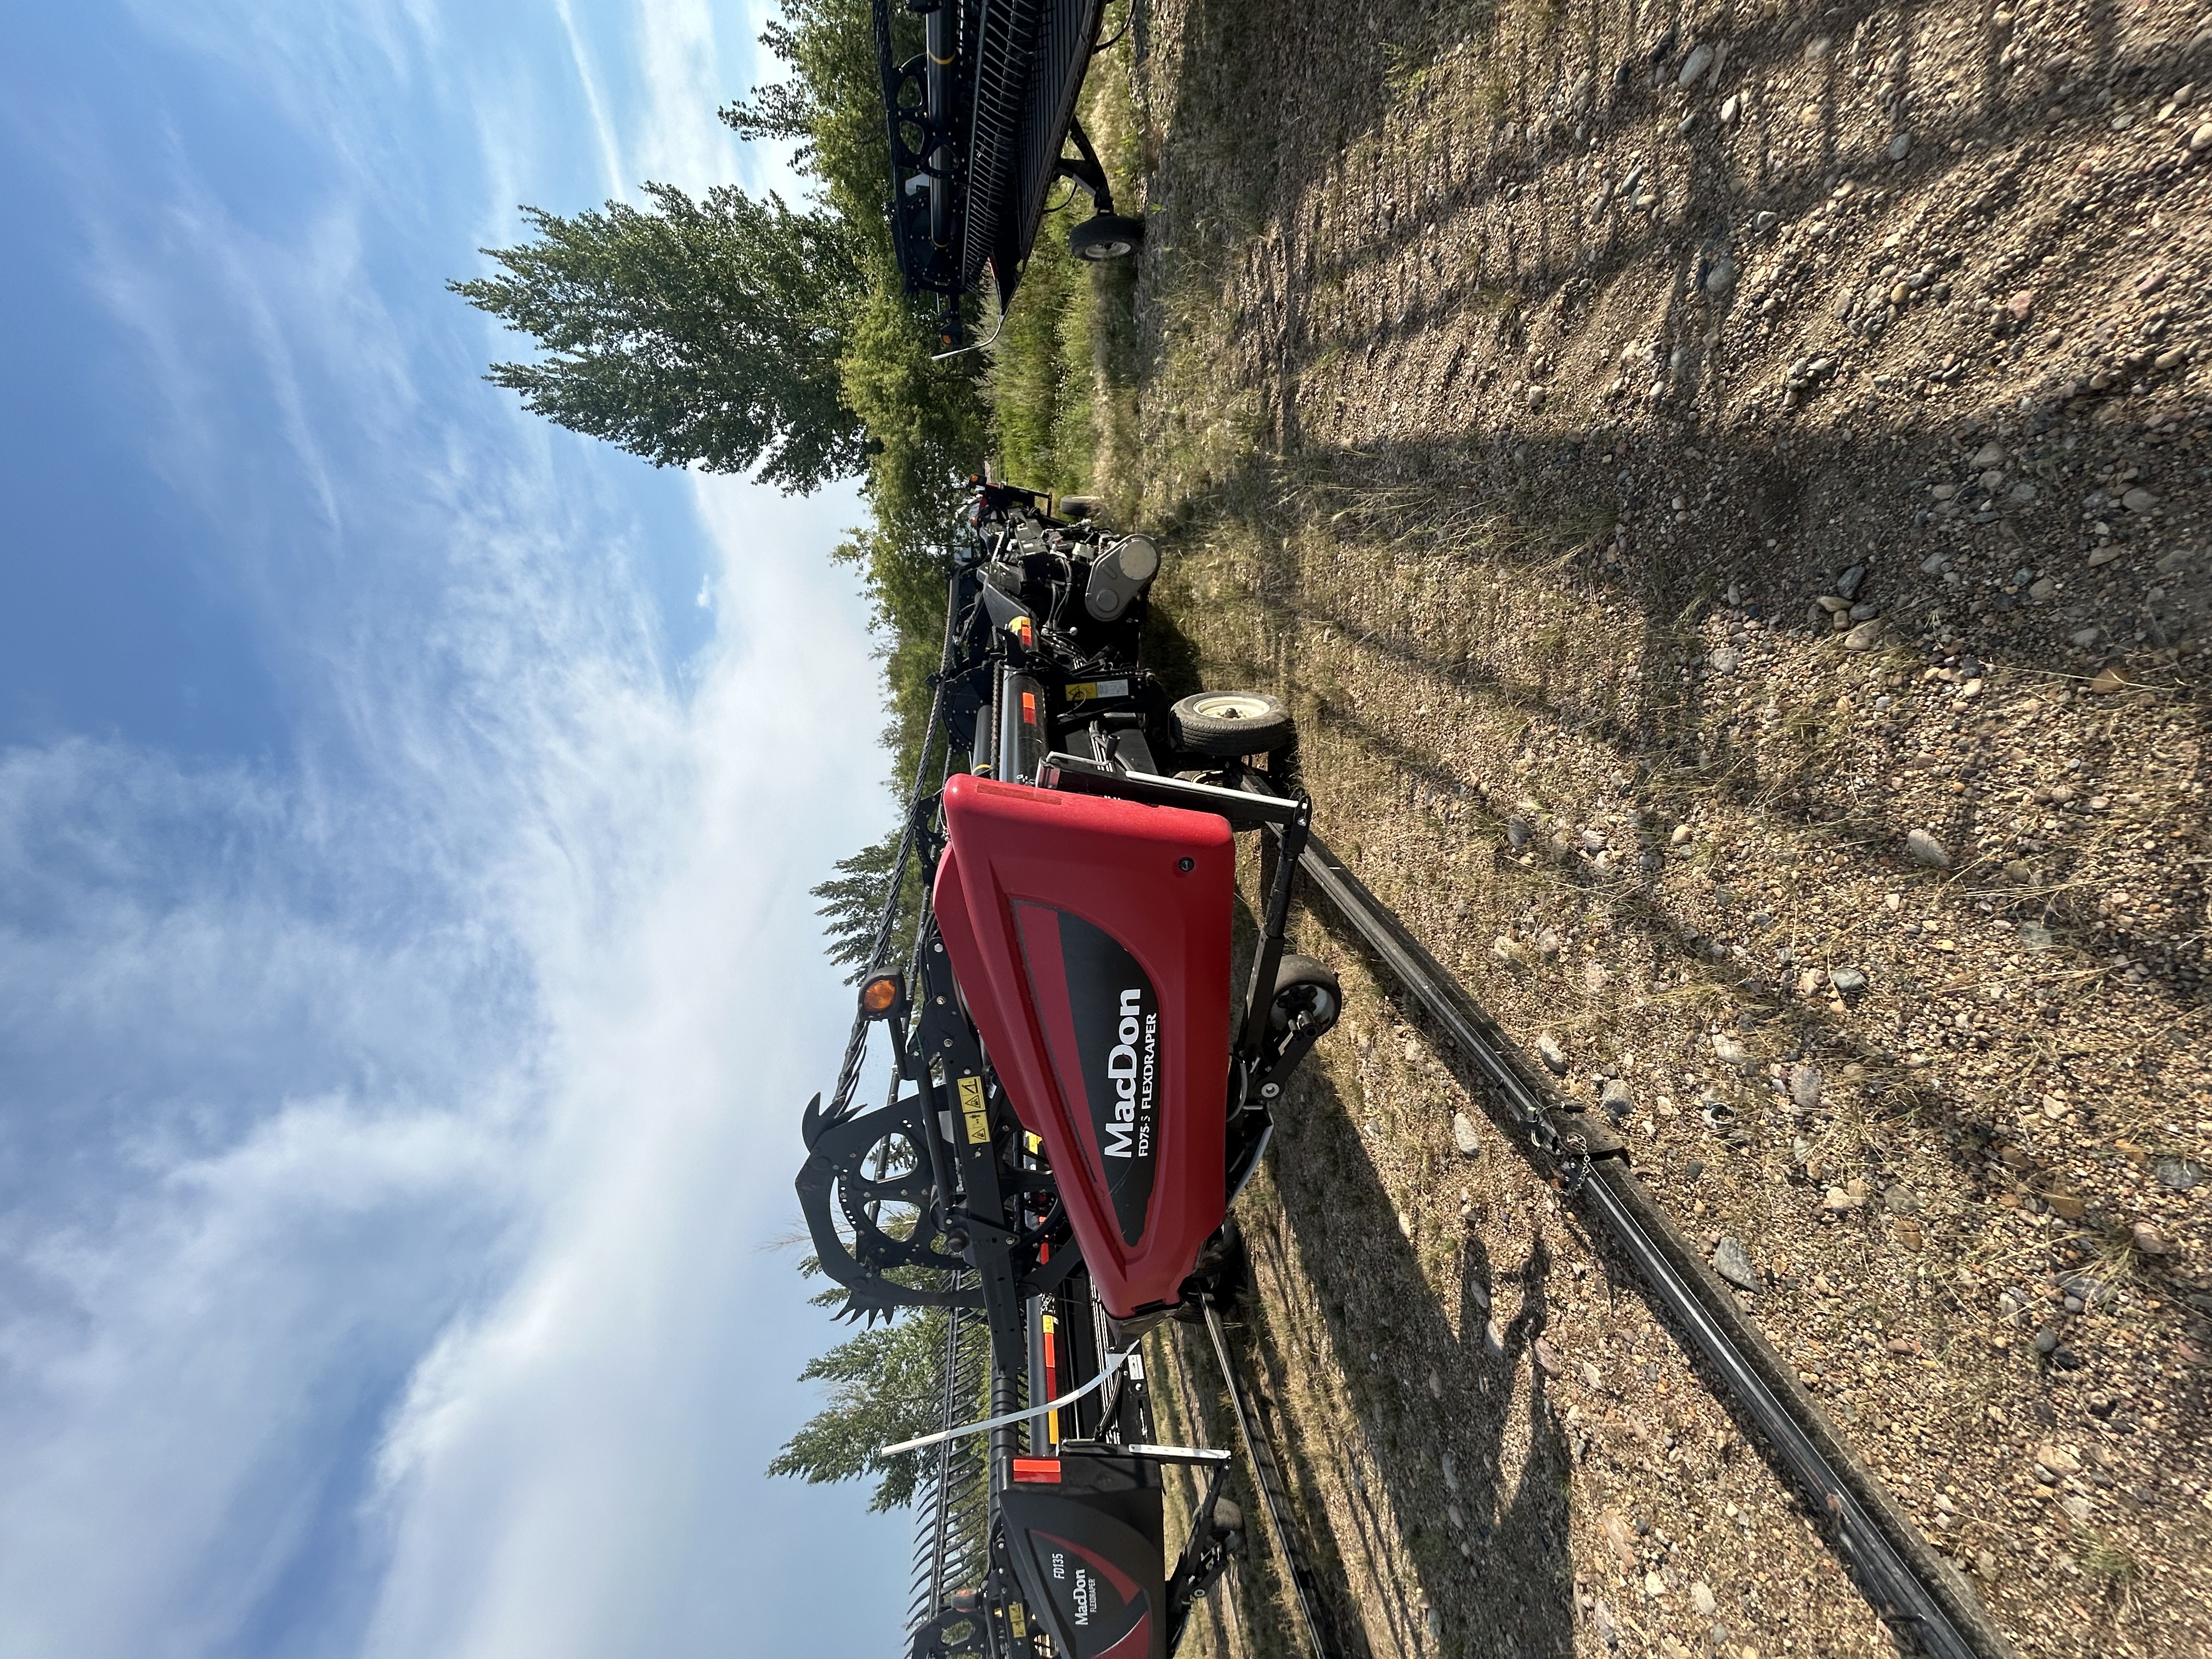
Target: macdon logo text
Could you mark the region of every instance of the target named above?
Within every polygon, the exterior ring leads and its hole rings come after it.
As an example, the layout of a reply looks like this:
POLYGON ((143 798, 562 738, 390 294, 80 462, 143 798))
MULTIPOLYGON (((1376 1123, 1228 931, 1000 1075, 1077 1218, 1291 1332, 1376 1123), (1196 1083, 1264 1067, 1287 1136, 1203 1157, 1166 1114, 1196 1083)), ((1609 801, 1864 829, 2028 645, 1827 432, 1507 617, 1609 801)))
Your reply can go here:
POLYGON ((1104 1157, 1119 1158, 1149 1158, 1158 1045, 1158 1015, 1142 1012, 1142 992, 1130 988, 1121 992, 1118 1042, 1108 1056, 1107 1074, 1115 1090, 1114 1117, 1104 1124, 1104 1157))

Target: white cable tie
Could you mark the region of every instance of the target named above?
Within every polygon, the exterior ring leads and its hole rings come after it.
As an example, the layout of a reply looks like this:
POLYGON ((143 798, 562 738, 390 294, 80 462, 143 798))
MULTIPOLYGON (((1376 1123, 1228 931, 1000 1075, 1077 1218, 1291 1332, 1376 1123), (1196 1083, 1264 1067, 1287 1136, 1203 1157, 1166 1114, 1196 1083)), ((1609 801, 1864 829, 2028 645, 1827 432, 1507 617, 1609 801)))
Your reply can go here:
POLYGON ((1131 1349, 1113 1353, 1094 1377, 1080 1387, 1043 1404, 880 1448, 879 1455, 889 1456, 1043 1416, 1085 1397, 1098 1388, 1136 1355, 1134 1346, 1131 1349))

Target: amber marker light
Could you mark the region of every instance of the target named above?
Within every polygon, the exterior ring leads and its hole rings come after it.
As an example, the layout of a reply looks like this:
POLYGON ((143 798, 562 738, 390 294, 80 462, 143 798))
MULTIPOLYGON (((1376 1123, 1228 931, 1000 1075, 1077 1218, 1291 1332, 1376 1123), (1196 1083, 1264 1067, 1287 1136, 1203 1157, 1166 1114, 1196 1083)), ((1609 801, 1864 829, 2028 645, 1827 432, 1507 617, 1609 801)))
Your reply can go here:
POLYGON ((861 988, 860 1000, 863 1010, 870 1018, 879 1018, 889 1015, 898 1002, 902 989, 901 979, 896 975, 882 975, 868 980, 861 988))

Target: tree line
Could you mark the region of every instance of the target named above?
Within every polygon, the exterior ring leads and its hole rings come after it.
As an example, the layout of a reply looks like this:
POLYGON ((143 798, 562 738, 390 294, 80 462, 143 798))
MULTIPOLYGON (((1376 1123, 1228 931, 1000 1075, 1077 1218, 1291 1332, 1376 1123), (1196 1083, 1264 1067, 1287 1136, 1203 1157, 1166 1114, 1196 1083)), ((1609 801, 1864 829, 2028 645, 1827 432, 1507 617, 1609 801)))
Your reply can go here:
MULTIPOLYGON (((615 444, 656 465, 749 474, 787 493, 808 494, 836 479, 860 477, 867 517, 830 556, 856 570, 870 599, 886 671, 893 778, 910 776, 938 662, 953 518, 987 453, 992 424, 977 356, 933 362, 926 319, 902 290, 884 211, 889 161, 868 0, 786 0, 761 37, 786 76, 719 112, 747 140, 791 143, 811 199, 799 205, 720 185, 697 198, 667 183, 646 183, 641 206, 617 201, 568 215, 526 206, 526 240, 485 251, 491 273, 448 284, 453 292, 530 340, 533 354, 492 365, 487 378, 557 425, 615 444)), ((770 1470, 816 1482, 872 1477, 872 1508, 901 1507, 913 1499, 918 1458, 881 1459, 876 1448, 936 1426, 944 1316, 926 1311, 854 1336, 811 1364, 802 1376, 829 1385, 830 1402, 784 1446, 770 1470)), ((832 959, 859 976, 887 892, 896 830, 839 864, 814 895, 822 901, 832 959)), ((901 55, 921 49, 919 16, 893 9, 901 55)), ((815 1300, 836 1308, 843 1293, 833 1288, 815 1300)))

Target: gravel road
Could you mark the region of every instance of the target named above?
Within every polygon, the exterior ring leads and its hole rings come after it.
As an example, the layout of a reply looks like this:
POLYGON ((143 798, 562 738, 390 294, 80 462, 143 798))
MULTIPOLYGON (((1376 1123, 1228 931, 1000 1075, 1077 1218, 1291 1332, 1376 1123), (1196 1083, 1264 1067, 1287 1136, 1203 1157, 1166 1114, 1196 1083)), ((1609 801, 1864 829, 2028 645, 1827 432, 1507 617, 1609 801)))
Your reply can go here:
MULTIPOLYGON (((2207 671, 2212 668, 2212 11, 2182 4, 1367 7, 1348 13, 1146 0, 1121 52, 1151 232, 1134 290, 1134 369, 1101 368, 1101 398, 1126 411, 1096 485, 1178 553, 1162 580, 1170 666, 1276 691, 1298 711, 1320 830, 1565 1089, 1621 1124, 1644 1175, 2025 1655, 2212 1652, 2212 1098, 2205 975, 2207 671)), ((1867 1653, 1890 1644, 1776 1477, 1625 1276, 1489 1128, 1468 1077, 1326 928, 1305 919, 1297 946, 1346 964, 1352 1004, 1243 1209, 1259 1289, 1243 1329, 1353 1647, 1375 1654, 1867 1653)), ((1220 1653, 1278 1652, 1259 1567, 1197 1635, 1220 1653)))

